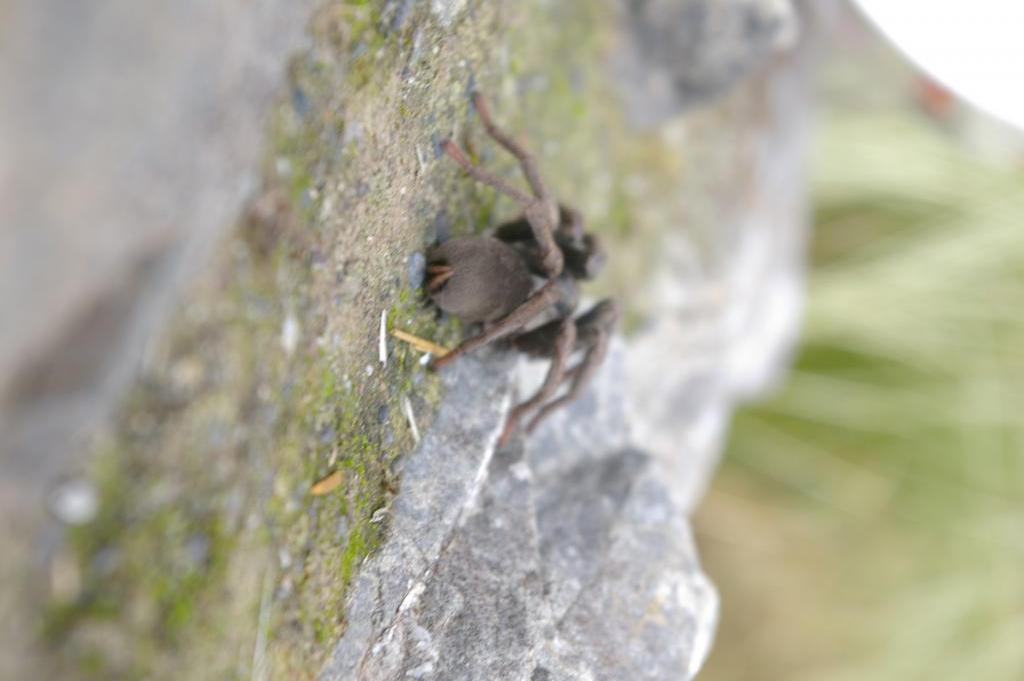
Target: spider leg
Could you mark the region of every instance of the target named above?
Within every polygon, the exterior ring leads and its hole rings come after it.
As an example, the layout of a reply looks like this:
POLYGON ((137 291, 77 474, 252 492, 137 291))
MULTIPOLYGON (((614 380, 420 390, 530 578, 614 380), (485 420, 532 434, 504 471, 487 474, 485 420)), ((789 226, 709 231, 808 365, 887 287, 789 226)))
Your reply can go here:
POLYGON ((524 214, 531 227, 540 251, 540 259, 546 275, 550 278, 557 277, 563 270, 563 256, 554 238, 559 219, 559 207, 549 194, 541 181, 535 158, 509 135, 494 124, 488 107, 481 95, 474 94, 474 104, 488 134, 513 155, 517 158, 535 197, 529 197, 495 175, 473 164, 461 149, 450 140, 446 140, 441 144, 444 151, 475 179, 494 188, 520 203, 524 208, 524 214))
POLYGON ((543 202, 550 202, 550 196, 541 179, 534 156, 529 152, 510 135, 495 124, 486 101, 480 93, 474 93, 473 102, 487 133, 519 161, 522 170, 535 197, 543 202))
POLYGON ((508 441, 523 415, 540 405, 555 393, 564 380, 565 367, 576 341, 576 324, 572 318, 564 318, 559 325, 559 331, 552 349, 552 360, 543 383, 533 396, 518 405, 509 413, 504 430, 498 442, 498 447, 503 447, 508 441))
POLYGON ((611 300, 604 300, 596 305, 589 311, 577 319, 579 344, 586 348, 585 354, 578 364, 564 372, 563 382, 569 382, 569 388, 565 394, 543 406, 528 424, 526 428, 527 433, 531 432, 540 422, 554 411, 577 398, 592 378, 597 368, 603 361, 606 355, 611 335, 619 316, 618 304, 611 300))
POLYGON ((473 102, 487 133, 519 161, 520 166, 535 198, 531 203, 525 206, 524 214, 532 229, 534 238, 539 246, 541 263, 547 276, 553 278, 561 274, 563 267, 563 256, 554 238, 554 234, 559 222, 559 207, 547 190, 540 176, 535 157, 529 152, 510 135, 495 124, 485 99, 478 93, 474 93, 473 102))
POLYGON ((480 333, 465 340, 456 348, 447 354, 434 360, 433 369, 439 369, 453 361, 458 357, 515 332, 521 329, 540 313, 557 302, 559 293, 554 281, 548 281, 517 308, 480 333))
POLYGON ((449 139, 443 141, 441 145, 444 151, 474 179, 495 189, 500 192, 505 194, 522 205, 527 206, 536 201, 492 173, 472 163, 462 150, 449 139))
POLYGON ((608 342, 607 336, 603 335, 595 345, 587 351, 578 365, 565 374, 565 379, 571 379, 570 387, 564 395, 544 405, 530 421, 525 429, 527 433, 532 432, 538 425, 542 421, 554 411, 577 398, 592 378, 595 371, 606 355, 608 342))

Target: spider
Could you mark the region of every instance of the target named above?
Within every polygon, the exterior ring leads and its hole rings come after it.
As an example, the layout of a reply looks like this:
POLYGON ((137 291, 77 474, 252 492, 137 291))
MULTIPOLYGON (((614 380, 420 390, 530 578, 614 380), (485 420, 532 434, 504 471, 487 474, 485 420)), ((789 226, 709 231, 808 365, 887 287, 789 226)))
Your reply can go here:
POLYGON ((555 201, 541 181, 533 155, 494 123, 484 97, 474 94, 473 103, 488 135, 517 159, 532 193, 526 194, 490 172, 472 163, 461 149, 448 138, 441 148, 476 181, 490 186, 521 205, 522 216, 497 227, 492 234, 451 239, 428 251, 426 292, 441 309, 467 322, 481 322, 482 331, 464 340, 456 349, 432 362, 437 370, 467 353, 503 338, 527 356, 551 360, 546 376, 538 391, 510 411, 498 444, 503 447, 528 413, 535 412, 525 427, 527 434, 552 412, 577 397, 606 355, 610 336, 620 316, 617 302, 604 299, 579 316, 573 316, 579 302, 579 281, 593 278, 602 268, 606 257, 597 237, 585 231, 580 213, 555 201), (581 357, 570 367, 574 355, 581 357), (567 386, 561 395, 556 396, 563 385, 567 386))

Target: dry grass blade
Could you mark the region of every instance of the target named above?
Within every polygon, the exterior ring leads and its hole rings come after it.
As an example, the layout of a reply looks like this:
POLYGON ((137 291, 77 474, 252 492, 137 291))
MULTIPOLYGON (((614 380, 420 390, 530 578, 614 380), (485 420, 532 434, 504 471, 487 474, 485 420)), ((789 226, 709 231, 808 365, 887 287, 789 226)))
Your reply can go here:
POLYGON ((321 496, 329 493, 341 485, 343 479, 343 475, 341 471, 335 471, 321 479, 312 485, 310 489, 310 494, 317 496, 321 496))
POLYGON ((450 351, 445 347, 398 329, 393 329, 391 333, 394 337, 406 343, 423 352, 432 354, 439 358, 447 355, 450 351))

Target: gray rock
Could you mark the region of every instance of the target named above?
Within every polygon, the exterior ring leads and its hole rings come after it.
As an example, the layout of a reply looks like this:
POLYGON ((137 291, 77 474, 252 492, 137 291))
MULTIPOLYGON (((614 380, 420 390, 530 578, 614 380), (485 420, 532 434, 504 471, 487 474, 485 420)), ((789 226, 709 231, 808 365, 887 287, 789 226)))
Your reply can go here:
POLYGON ((311 0, 211 3, 195 0, 156 5, 117 0, 87 5, 66 0, 55 3, 15 0, 5 14, 5 58, 0 61, 0 142, 4 176, 13 179, 0 188, 0 316, 6 328, 0 335, 0 447, 5 473, 37 489, 65 465, 75 449, 66 444, 84 425, 99 418, 138 365, 142 345, 168 311, 181 284, 233 223, 245 196, 255 188, 265 141, 265 118, 284 76, 287 56, 306 42, 303 30, 314 4, 311 0))
MULTIPOLYGON (((756 152, 746 158, 749 181, 729 187, 736 209, 718 223, 714 237, 720 255, 710 267, 714 276, 693 275, 694 247, 682 232, 667 236, 661 244, 662 259, 647 296, 658 303, 658 316, 631 338, 622 390, 635 445, 657 457, 668 469, 677 470, 678 491, 690 511, 699 500, 713 473, 735 405, 770 390, 785 370, 799 334, 804 288, 804 253, 808 230, 805 162, 808 125, 807 71, 817 50, 813 31, 786 59, 780 59, 744 93, 750 116, 747 139, 757 139, 756 152)), ((811 29, 825 3, 820 3, 800 15, 811 29)))
POLYGON ((622 0, 623 39, 613 59, 625 105, 632 121, 641 127, 656 124, 692 106, 713 99, 765 64, 771 52, 792 46, 798 34, 798 15, 791 0, 738 0, 727 2, 716 0, 622 0))
POLYGON ((370 678, 396 678, 399 670, 429 661, 417 647, 411 659, 406 659, 405 648, 423 640, 422 633, 410 623, 409 615, 424 595, 442 553, 448 549, 463 518, 473 511, 484 486, 503 416, 511 401, 508 377, 511 357, 498 355, 486 366, 477 358, 465 358, 445 373, 447 387, 462 386, 460 390, 450 390, 446 405, 420 445, 406 460, 403 470, 402 490, 391 507, 390 538, 385 546, 363 566, 353 588, 348 611, 349 627, 321 675, 324 679, 350 679, 360 670, 370 678))
POLYGON ((494 434, 510 401, 497 363, 510 361, 508 355, 461 362, 448 380, 460 386, 421 445, 408 460, 387 546, 364 566, 348 612, 350 626, 320 679, 582 679, 688 679, 706 655, 717 612, 715 592, 700 570, 686 519, 685 504, 673 490, 675 480, 655 459, 628 445, 629 431, 618 385, 626 349, 618 343, 587 394, 527 440, 493 453, 494 434), (464 459, 468 433, 480 436, 489 418, 491 428, 482 439, 488 447, 468 447, 476 456, 464 459))
POLYGON ((425 275, 426 261, 425 256, 422 252, 416 251, 411 254, 407 259, 406 267, 407 271, 407 279, 409 287, 415 290, 420 288, 423 284, 425 275))
MULTIPOLYGON (((752 136, 761 146, 749 159, 750 184, 734 188, 736 210, 720 222, 714 238, 723 255, 708 274, 695 269, 692 239, 684 230, 664 235, 649 295, 660 313, 627 343, 618 339, 587 391, 568 408, 556 413, 524 443, 490 454, 491 439, 470 458, 481 465, 471 483, 459 484, 440 463, 454 452, 438 444, 460 439, 467 422, 485 430, 479 419, 500 416, 492 400, 466 399, 467 393, 492 391, 497 371, 471 359, 459 366, 459 390, 409 462, 417 471, 435 470, 443 495, 420 475, 407 476, 396 502, 396 522, 384 551, 366 564, 349 610, 350 627, 319 677, 324 681, 359 679, 363 681, 517 679, 534 681, 673 680, 694 678, 709 651, 717 620, 718 596, 700 566, 688 519, 716 464, 734 405, 768 388, 785 365, 798 328, 802 282, 801 250, 806 231, 802 145, 806 130, 803 68, 806 52, 778 65, 748 93, 752 136), (442 497, 451 505, 442 510, 431 505, 442 497)), ((710 68, 705 90, 681 73, 677 94, 699 97, 739 76, 743 60, 725 60, 717 77, 710 68)), ((713 17, 729 8, 755 12, 771 3, 683 3, 679 7, 703 6, 713 17)), ((519 394, 527 394, 545 368, 531 365, 520 371, 519 394)), ((472 470, 461 451, 455 466, 472 470)), ((490 361, 508 361, 498 353, 490 361)))

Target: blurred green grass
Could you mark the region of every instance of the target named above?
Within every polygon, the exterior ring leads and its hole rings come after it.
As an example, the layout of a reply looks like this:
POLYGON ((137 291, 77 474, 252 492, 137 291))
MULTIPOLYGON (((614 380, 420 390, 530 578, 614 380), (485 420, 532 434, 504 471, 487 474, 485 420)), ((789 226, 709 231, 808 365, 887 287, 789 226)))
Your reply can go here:
POLYGON ((1024 679, 1024 172, 966 151, 952 135, 906 106, 831 112, 823 117, 814 166, 815 227, 807 315, 801 350, 785 386, 765 404, 743 411, 736 420, 724 466, 695 522, 706 568, 720 588, 724 606, 718 641, 701 679, 831 680, 980 679, 996 681, 1024 679))

